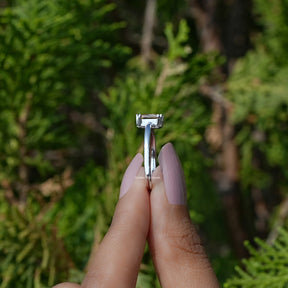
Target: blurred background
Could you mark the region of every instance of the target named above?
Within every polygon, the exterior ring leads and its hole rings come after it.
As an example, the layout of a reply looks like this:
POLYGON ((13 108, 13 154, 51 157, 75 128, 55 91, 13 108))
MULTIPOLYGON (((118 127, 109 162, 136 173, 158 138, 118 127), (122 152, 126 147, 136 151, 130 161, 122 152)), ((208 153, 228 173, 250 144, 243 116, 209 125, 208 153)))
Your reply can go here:
MULTIPOLYGON (((172 142, 183 164, 188 188, 188 201, 191 217, 197 225, 218 278, 224 287, 288 287, 288 234, 287 230, 288 200, 288 171, 286 167, 288 156, 288 0, 152 0, 142 1, 120 0, 42 0, 10 1, 0 0, 0 288, 49 287, 62 281, 81 282, 90 259, 110 225, 124 171, 135 154, 143 151, 143 130, 137 129, 135 123, 135 113, 163 113, 165 117, 164 127, 156 132, 157 151, 167 142, 172 142)), ((147 248, 136 287, 160 287, 147 248)))

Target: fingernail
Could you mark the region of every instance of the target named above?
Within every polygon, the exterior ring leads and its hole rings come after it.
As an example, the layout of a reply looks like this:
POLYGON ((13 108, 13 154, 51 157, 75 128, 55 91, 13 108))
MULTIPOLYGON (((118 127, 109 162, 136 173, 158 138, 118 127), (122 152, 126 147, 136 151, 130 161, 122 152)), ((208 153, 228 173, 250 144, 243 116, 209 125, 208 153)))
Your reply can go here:
POLYGON ((119 198, 122 198, 128 191, 132 185, 137 174, 143 162, 143 158, 142 154, 138 153, 133 159, 130 163, 124 174, 121 185, 120 189, 120 193, 119 198))
POLYGON ((164 181, 166 193, 169 203, 177 205, 182 205, 186 204, 187 200, 186 191, 186 186, 183 169, 179 159, 172 144, 168 142, 161 150, 158 158, 164 181))

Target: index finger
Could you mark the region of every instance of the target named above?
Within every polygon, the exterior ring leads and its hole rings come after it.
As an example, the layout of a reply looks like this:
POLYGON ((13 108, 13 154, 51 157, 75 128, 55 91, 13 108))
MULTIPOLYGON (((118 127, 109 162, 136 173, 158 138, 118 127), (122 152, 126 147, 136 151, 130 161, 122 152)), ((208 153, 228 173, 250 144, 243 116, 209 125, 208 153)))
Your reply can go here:
POLYGON ((81 287, 103 287, 107 288, 112 287, 134 288, 136 284, 139 269, 144 251, 147 236, 149 227, 149 195, 146 182, 144 178, 144 169, 140 167, 143 161, 142 155, 138 153, 129 166, 123 178, 120 195, 121 197, 116 207, 112 223, 108 231, 101 244, 90 263, 87 274, 83 282, 81 287), (129 185, 133 185, 126 191, 129 185))

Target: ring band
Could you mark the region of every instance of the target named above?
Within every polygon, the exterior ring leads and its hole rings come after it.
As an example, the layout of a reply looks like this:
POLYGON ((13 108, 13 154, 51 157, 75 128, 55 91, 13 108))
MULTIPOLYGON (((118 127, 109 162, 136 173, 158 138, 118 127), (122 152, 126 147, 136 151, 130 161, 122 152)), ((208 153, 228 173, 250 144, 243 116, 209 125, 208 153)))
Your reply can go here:
POLYGON ((149 187, 151 190, 152 188, 152 174, 156 168, 156 143, 154 133, 152 129, 151 128, 151 123, 147 124, 145 128, 144 141, 144 163, 145 175, 148 181, 149 187))

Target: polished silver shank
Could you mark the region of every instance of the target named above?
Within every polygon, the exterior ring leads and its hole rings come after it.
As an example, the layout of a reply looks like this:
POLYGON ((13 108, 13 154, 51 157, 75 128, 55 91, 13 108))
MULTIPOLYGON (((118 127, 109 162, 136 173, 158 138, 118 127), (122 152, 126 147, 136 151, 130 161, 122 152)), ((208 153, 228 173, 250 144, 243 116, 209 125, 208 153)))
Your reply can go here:
POLYGON ((155 136, 153 131, 151 128, 151 123, 147 124, 145 128, 144 141, 144 165, 145 175, 148 180, 150 189, 152 188, 152 181, 151 183, 152 178, 152 174, 156 168, 156 145, 155 136))

